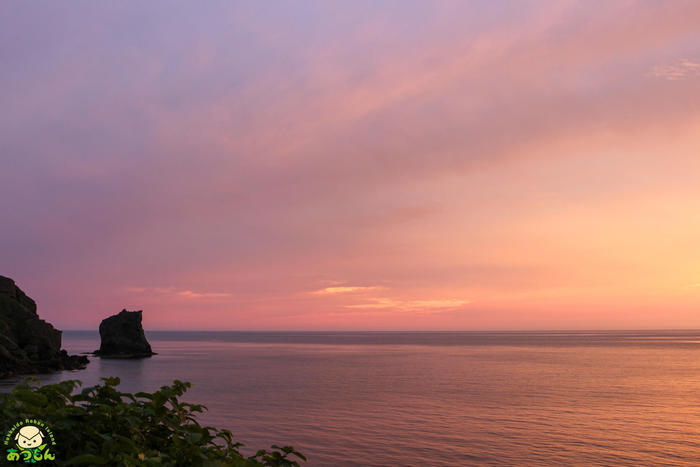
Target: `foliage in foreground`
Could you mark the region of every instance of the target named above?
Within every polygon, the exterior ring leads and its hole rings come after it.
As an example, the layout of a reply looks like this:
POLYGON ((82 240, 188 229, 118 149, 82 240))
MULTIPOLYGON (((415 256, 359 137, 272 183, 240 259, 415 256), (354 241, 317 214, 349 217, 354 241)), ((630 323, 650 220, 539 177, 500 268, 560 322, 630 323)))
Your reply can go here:
POLYGON ((271 451, 261 450, 247 459, 238 450, 243 445, 234 441, 230 431, 201 425, 196 421, 196 414, 206 410, 205 406, 180 402, 179 398, 190 387, 190 383, 175 380, 171 386, 164 386, 154 393, 141 392, 133 394, 118 391, 119 378, 102 378, 102 383, 73 393, 82 383, 75 379, 41 387, 36 379, 29 378, 6 394, 0 394, 0 422, 3 436, 14 422, 26 419, 38 419, 44 421, 56 437, 55 462, 59 465, 112 465, 135 466, 147 465, 208 466, 300 466, 293 456, 302 460, 307 459, 290 446, 280 447, 273 445, 271 451))

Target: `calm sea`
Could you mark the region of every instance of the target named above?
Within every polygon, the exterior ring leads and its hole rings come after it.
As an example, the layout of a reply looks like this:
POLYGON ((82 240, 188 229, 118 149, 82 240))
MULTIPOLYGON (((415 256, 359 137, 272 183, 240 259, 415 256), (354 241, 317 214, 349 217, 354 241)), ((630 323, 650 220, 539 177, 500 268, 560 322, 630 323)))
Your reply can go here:
MULTIPOLYGON (((93 359, 86 370, 43 376, 44 383, 80 378, 87 384, 95 384, 101 376, 120 376, 124 391, 153 390, 178 378, 195 384, 184 399, 209 406, 203 422, 230 429, 246 446, 245 453, 274 444, 291 444, 308 456, 310 466, 377 465, 700 465, 700 332, 653 332, 261 332, 147 332, 157 357, 128 361, 93 359)), ((64 347, 73 353, 95 350, 99 345, 97 332, 64 332, 64 347)))

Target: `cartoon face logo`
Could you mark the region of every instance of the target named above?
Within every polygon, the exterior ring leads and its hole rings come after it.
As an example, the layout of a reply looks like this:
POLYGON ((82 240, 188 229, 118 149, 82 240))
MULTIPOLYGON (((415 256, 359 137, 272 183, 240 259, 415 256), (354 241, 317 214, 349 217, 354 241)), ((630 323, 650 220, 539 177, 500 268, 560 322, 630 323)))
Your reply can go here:
POLYGON ((32 425, 25 425, 16 433, 15 439, 19 447, 25 449, 32 449, 37 447, 41 445, 44 437, 44 435, 40 428, 36 426, 32 425))

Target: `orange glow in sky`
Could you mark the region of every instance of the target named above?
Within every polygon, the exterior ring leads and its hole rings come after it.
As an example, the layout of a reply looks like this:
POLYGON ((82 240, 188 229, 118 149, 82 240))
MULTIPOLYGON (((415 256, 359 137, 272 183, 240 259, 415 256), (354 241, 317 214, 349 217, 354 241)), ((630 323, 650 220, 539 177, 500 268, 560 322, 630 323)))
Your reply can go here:
POLYGON ((41 316, 63 329, 96 329, 101 319, 124 308, 143 309, 146 329, 424 329, 428 330, 700 328, 700 2, 405 2, 197 3, 166 9, 152 1, 133 11, 118 4, 50 5, 41 10, 18 2, 0 20, 3 108, 0 118, 0 210, 1 274, 10 276, 38 302, 41 316))

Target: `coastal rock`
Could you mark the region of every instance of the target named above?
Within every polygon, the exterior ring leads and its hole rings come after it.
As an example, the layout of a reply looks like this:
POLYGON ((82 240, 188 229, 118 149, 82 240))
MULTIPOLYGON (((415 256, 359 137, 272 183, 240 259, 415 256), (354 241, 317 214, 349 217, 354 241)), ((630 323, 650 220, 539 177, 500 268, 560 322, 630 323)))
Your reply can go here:
POLYGON ((150 345, 147 341, 145 335, 142 325, 142 311, 128 311, 124 308, 120 313, 109 317, 102 321, 99 327, 99 331, 101 339, 101 345, 99 350, 94 354, 104 358, 140 358, 154 356, 150 345))
POLYGON ((29 297, 18 287, 16 285, 13 280, 7 277, 0 276, 0 295, 2 295, 13 299, 23 305, 27 310, 36 315, 37 313, 37 307, 35 301, 29 297))
POLYGON ((49 323, 39 318, 35 301, 29 297, 8 277, 0 276, 0 378, 12 375, 21 374, 43 373, 65 369, 80 369, 85 367, 89 361, 86 356, 69 356, 65 350, 61 350, 61 331, 57 330, 49 323))

